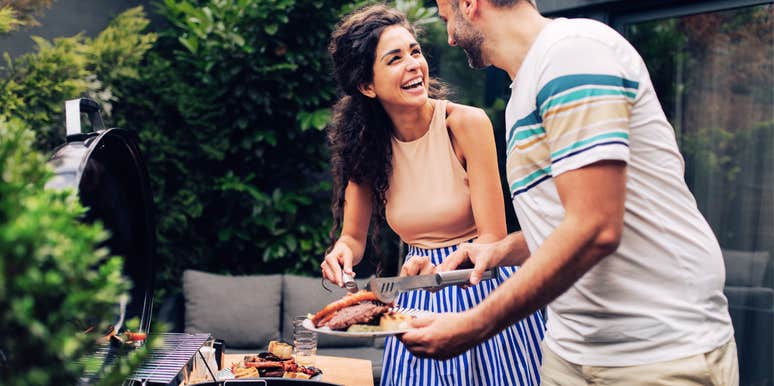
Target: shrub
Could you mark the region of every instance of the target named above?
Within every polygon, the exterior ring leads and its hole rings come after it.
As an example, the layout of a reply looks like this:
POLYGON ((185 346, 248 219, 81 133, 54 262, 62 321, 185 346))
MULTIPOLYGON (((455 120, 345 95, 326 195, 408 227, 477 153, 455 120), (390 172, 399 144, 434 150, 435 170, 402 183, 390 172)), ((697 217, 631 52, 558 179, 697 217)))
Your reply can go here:
POLYGON ((115 115, 121 126, 138 128, 151 174, 158 220, 158 286, 175 287, 184 268, 196 268, 230 273, 314 272, 328 243, 330 182, 327 173, 327 156, 323 129, 328 121, 335 91, 328 69, 326 45, 331 31, 347 1, 287 0, 194 1, 165 0, 159 9, 170 25, 152 52, 139 79, 122 83, 126 98, 115 106, 115 115))
MULTIPOLYGON (((12 60, 6 54, 6 66, 0 86, 0 176, 0 307, 0 385, 74 385, 87 366, 96 372, 103 364, 85 359, 96 347, 96 335, 115 319, 116 299, 126 292, 130 284, 121 274, 122 260, 100 247, 108 234, 99 223, 90 225, 78 223, 85 211, 72 191, 45 191, 44 185, 51 175, 40 150, 50 151, 64 136, 56 129, 64 100, 79 97, 82 93, 95 94, 107 108, 117 95, 110 92, 110 82, 134 76, 134 69, 156 36, 139 32, 148 24, 140 7, 121 14, 95 40, 79 36, 48 41, 37 37, 38 52, 12 60), (89 325, 95 326, 93 335, 82 331, 89 325)), ((51 2, 47 0, 14 1, 13 9, 0 6, 0 34, 20 25, 35 23, 30 15, 51 2)), ((146 349, 155 344, 151 343, 98 372, 104 377, 96 384, 113 385, 126 378, 146 355, 146 349)))
POLYGON ((33 132, 17 121, 0 121, 0 256, 0 310, 0 348, 8 362, 0 365, 0 384, 16 386, 74 384, 83 371, 83 357, 96 347, 95 335, 84 334, 83 329, 93 322, 99 332, 115 317, 116 299, 128 289, 130 283, 121 275, 122 259, 108 255, 108 251, 97 246, 108 236, 100 224, 79 224, 79 218, 85 211, 72 191, 51 191, 43 188, 51 173, 45 164, 45 157, 32 149, 33 132))
POLYGON ((59 123, 62 116, 63 101, 85 95, 100 102, 105 113, 110 114, 112 104, 122 96, 113 85, 125 79, 138 77, 136 68, 157 37, 154 33, 142 34, 148 23, 140 6, 124 12, 111 21, 110 25, 93 40, 81 34, 70 37, 56 38, 51 42, 39 37, 33 37, 37 51, 12 60, 6 55, 5 79, 0 83, 0 104, 7 115, 16 117, 37 131, 35 146, 40 151, 47 152, 63 141, 64 134, 59 123))

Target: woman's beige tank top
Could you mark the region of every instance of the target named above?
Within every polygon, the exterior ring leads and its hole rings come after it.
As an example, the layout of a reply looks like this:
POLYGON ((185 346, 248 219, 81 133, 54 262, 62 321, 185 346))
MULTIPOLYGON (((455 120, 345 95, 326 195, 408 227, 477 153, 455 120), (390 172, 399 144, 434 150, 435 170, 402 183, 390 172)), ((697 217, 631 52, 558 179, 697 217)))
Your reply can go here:
POLYGON ((404 142, 392 137, 392 173, 389 180, 389 188, 386 194, 386 219, 390 227, 408 244, 423 248, 436 248, 459 244, 478 236, 471 204, 467 174, 454 152, 446 125, 446 100, 435 102, 433 116, 427 133, 417 140, 404 142))

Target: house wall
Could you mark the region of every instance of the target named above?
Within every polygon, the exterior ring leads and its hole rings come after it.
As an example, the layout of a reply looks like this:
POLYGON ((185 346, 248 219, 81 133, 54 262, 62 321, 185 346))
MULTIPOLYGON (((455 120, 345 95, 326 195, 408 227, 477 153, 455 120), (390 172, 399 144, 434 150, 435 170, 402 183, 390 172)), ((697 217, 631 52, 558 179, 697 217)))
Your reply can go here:
POLYGON ((94 36, 104 29, 114 17, 125 10, 139 5, 143 5, 153 24, 161 23, 161 18, 153 13, 154 8, 152 0, 56 0, 49 9, 45 10, 42 16, 37 18, 41 25, 33 27, 22 28, 9 34, 0 36, 0 54, 7 52, 14 57, 34 50, 35 45, 30 36, 40 36, 49 40, 57 37, 70 36, 83 32, 89 36, 94 36))

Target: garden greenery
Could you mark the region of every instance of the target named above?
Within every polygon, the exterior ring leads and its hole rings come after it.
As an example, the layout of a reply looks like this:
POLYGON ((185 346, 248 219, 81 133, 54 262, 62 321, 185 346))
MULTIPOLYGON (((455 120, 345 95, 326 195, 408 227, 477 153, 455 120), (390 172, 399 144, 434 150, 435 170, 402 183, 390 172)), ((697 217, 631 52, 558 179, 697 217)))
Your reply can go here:
MULTIPOLYGON (((143 32, 149 23, 140 7, 122 13, 94 39, 81 35, 47 40, 35 37, 37 51, 12 60, 6 57, 4 82, 0 83, 0 100, 6 113, 17 118, 36 131, 35 148, 48 152, 62 141, 62 101, 84 95, 100 102, 110 124, 137 131, 151 177, 157 225, 157 296, 178 287, 183 269, 190 268, 234 274, 288 272, 317 274, 319 261, 330 243, 327 234, 330 224, 330 182, 324 129, 330 118, 330 108, 337 96, 329 67, 327 49, 331 30, 343 14, 364 3, 339 0, 165 0, 157 4, 159 14, 167 20, 158 34, 143 32)), ((400 0, 395 5, 436 38, 443 34, 433 8, 425 8, 420 0, 400 0)), ((395 247, 382 248, 393 257, 395 247)))
MULTIPOLYGON (((101 224, 83 224, 78 221, 85 211, 73 191, 57 191, 44 189, 44 185, 51 175, 44 156, 33 149, 33 131, 17 120, 10 120, 0 117, 0 255, 0 309, 4 310, 0 315, 0 384, 18 386, 73 385, 83 373, 86 357, 96 349, 97 339, 116 315, 116 299, 127 290, 130 284, 121 274, 122 260, 99 246, 108 236, 101 224), (83 332, 91 326, 94 332, 88 334, 83 332)), ((140 349, 125 361, 106 371, 106 379, 123 379, 131 372, 145 352, 140 349)))
MULTIPOLYGON (((102 362, 87 359, 95 349, 102 332, 116 317, 117 300, 132 285, 122 274, 122 259, 101 246, 109 235, 100 223, 87 224, 80 222, 85 211, 74 192, 49 190, 44 188, 52 173, 40 148, 51 151, 52 143, 62 143, 64 138, 57 128, 63 101, 90 92, 109 93, 109 85, 97 80, 98 74, 110 81, 135 76, 134 68, 155 37, 139 33, 147 23, 140 8, 128 11, 116 18, 106 30, 94 40, 79 35, 50 42, 35 37, 38 51, 13 60, 6 56, 6 68, 0 86, 0 191, 0 310, 0 385, 75 385, 87 366, 104 377, 94 385, 113 385, 126 378, 146 354, 146 349, 135 350, 124 359, 102 369, 102 362)), ((0 9, 0 31, 9 31, 18 26, 16 11, 7 7, 0 9)), ((106 104, 116 99, 109 95, 101 100, 106 104)), ((34 8, 35 2, 23 2, 34 8)))
POLYGON ((35 147, 47 153, 63 141, 64 134, 61 123, 64 101, 84 95, 101 102, 104 112, 110 115, 112 103, 118 100, 122 94, 113 84, 138 77, 138 69, 141 61, 156 39, 155 33, 142 33, 149 23, 141 6, 126 11, 118 16, 95 38, 89 38, 82 34, 70 37, 57 38, 51 41, 38 37, 32 37, 36 44, 36 51, 12 60, 9 56, 5 55, 4 78, 0 85, 0 103, 5 114, 18 118, 36 131, 35 147))
POLYGON ((330 193, 325 131, 336 94, 326 49, 331 31, 344 9, 354 6, 343 0, 236 0, 165 0, 158 9, 171 26, 162 32, 139 77, 122 83, 120 88, 126 95, 115 106, 115 117, 120 126, 137 129, 151 175, 158 221, 157 284, 165 288, 176 288, 184 268, 233 273, 315 272, 329 243, 330 193))

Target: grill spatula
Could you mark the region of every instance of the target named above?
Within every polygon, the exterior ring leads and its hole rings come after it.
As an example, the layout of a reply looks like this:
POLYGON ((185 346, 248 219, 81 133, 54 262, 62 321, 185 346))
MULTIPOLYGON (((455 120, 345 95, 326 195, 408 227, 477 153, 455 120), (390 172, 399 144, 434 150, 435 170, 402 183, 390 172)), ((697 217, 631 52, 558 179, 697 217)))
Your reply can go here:
MULTIPOLYGON (((456 285, 468 283, 473 269, 462 269, 457 270, 442 272, 434 274, 398 277, 391 277, 373 278, 368 282, 367 289, 375 293, 378 299, 385 303, 392 303, 400 292, 417 289, 435 289, 451 285, 456 285)), ((485 271, 481 280, 485 280, 497 277, 497 268, 485 271)))

